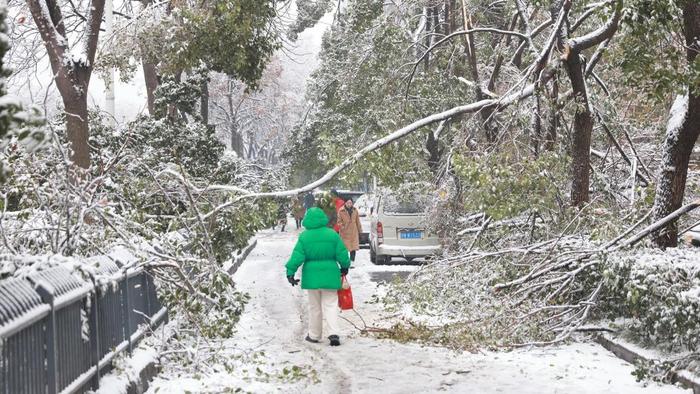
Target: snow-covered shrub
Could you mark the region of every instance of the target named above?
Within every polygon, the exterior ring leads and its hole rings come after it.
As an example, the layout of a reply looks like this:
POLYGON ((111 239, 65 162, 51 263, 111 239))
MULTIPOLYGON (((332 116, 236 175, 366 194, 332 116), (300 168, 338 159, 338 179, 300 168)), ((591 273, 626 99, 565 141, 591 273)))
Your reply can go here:
POLYGON ((637 339, 649 345, 660 346, 668 350, 678 350, 683 349, 696 350, 700 348, 700 251, 696 249, 672 248, 665 251, 653 249, 639 249, 614 253, 607 256, 603 273, 608 294, 603 298, 600 307, 609 318, 622 317, 628 318, 624 327, 637 339))
POLYGON ((208 71, 204 66, 194 70, 188 75, 181 80, 171 75, 164 75, 155 92, 155 97, 156 117, 163 118, 169 115, 169 111, 175 110, 183 114, 187 114, 200 121, 197 111, 197 107, 200 101, 202 92, 202 88, 209 80, 208 71))
POLYGON ((138 162, 128 163, 130 170, 141 176, 148 177, 148 169, 156 171, 167 166, 181 167, 190 176, 204 178, 211 176, 216 169, 224 150, 223 144, 215 138, 213 127, 197 122, 188 122, 182 121, 172 122, 162 119, 157 119, 149 117, 141 117, 106 138, 107 148, 116 154, 138 157, 138 162))
MULTIPOLYGON (((4 60, 5 53, 10 49, 10 40, 6 34, 7 28, 5 19, 7 12, 7 2, 3 0, 0 4, 0 149, 8 149, 13 150, 18 149, 18 144, 33 149, 42 143, 46 137, 44 130, 38 126, 42 125, 43 119, 36 108, 32 107, 25 108, 18 98, 6 94, 6 78, 12 73, 5 67, 4 60)), ((0 161, 0 182, 4 181, 8 167, 5 159, 0 161)))
POLYGON ((3 150, 3 157, 14 169, 2 190, 7 199, 1 202, 4 213, 0 218, 0 239, 11 252, 26 255, 57 254, 84 258, 102 254, 116 246, 125 247, 142 257, 140 263, 156 277, 160 295, 174 314, 180 314, 206 336, 230 335, 245 304, 246 296, 237 291, 227 272, 223 271, 224 263, 246 245, 255 232, 271 224, 277 207, 266 200, 245 200, 222 209, 216 207, 235 197, 235 193, 219 193, 204 191, 208 184, 223 183, 254 192, 280 187, 283 171, 261 168, 223 154, 225 148, 215 137, 211 128, 194 121, 167 122, 143 117, 121 129, 114 130, 97 114, 92 114, 91 139, 93 162, 89 177, 78 183, 67 181, 70 167, 64 160, 65 146, 65 126, 60 116, 49 125, 55 132, 55 143, 31 157, 23 150, 3 150))

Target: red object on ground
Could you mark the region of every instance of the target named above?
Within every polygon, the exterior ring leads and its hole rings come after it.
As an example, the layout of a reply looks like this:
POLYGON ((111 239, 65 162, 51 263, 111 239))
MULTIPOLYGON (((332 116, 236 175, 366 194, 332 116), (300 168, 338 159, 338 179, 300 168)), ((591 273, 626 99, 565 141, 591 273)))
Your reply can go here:
MULTIPOLYGON (((348 284, 348 286, 342 286, 344 287, 348 287, 338 290, 338 303, 341 310, 349 310, 353 309, 353 301, 351 288, 348 284)), ((343 274, 342 279, 343 284, 348 282, 346 278, 343 274)))

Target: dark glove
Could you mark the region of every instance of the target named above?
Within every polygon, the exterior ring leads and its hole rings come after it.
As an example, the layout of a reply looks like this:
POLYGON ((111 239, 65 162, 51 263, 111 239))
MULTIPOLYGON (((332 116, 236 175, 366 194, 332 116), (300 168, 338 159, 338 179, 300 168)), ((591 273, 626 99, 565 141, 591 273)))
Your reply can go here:
POLYGON ((287 276, 287 278, 290 284, 293 286, 297 285, 299 282, 299 280, 295 279, 293 275, 289 275, 291 276, 287 276))
POLYGON ((349 271, 348 268, 341 268, 340 271, 341 275, 347 275, 349 271))

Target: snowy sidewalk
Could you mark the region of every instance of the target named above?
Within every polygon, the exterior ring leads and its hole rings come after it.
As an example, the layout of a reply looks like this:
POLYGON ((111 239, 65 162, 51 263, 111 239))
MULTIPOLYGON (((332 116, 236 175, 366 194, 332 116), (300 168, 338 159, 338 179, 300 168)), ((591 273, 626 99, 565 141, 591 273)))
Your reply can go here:
MULTIPOLYGON (((263 231, 258 236, 258 245, 234 276, 238 288, 251 296, 234 337, 222 343, 222 349, 230 351, 235 362, 217 369, 217 373, 205 376, 171 376, 166 365, 163 374, 155 379, 148 393, 232 392, 239 388, 247 392, 324 393, 418 393, 435 392, 480 393, 676 393, 688 392, 675 387, 651 383, 646 388, 632 376, 633 367, 617 358, 598 345, 578 343, 554 348, 542 348, 501 353, 474 354, 360 336, 354 328, 343 321, 342 346, 333 349, 327 343, 311 344, 303 340, 306 333, 305 294, 297 287, 292 288, 286 281, 283 267, 299 232, 292 229, 287 232, 263 231)), ((368 321, 379 316, 376 304, 368 304, 377 287, 371 280, 371 273, 379 271, 404 271, 416 268, 408 266, 375 266, 369 262, 368 251, 358 252, 356 268, 350 271, 349 279, 353 287, 356 308, 368 321)))

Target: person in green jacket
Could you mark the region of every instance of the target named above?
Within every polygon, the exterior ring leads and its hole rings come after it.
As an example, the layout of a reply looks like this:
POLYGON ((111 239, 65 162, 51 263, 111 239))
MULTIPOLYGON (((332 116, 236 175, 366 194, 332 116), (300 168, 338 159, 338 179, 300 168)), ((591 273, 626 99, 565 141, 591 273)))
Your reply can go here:
POLYGON ((302 223, 306 230, 301 233, 290 257, 285 266, 288 281, 293 286, 297 285, 300 281, 294 278, 297 271, 302 266, 301 288, 307 290, 309 301, 309 328, 306 340, 313 343, 318 343, 322 337, 323 321, 324 317, 328 326, 330 346, 340 346, 338 322, 338 303, 337 290, 341 289, 341 274, 346 276, 350 263, 349 254, 340 236, 332 229, 327 227, 328 218, 322 209, 314 207, 307 210, 302 223))

